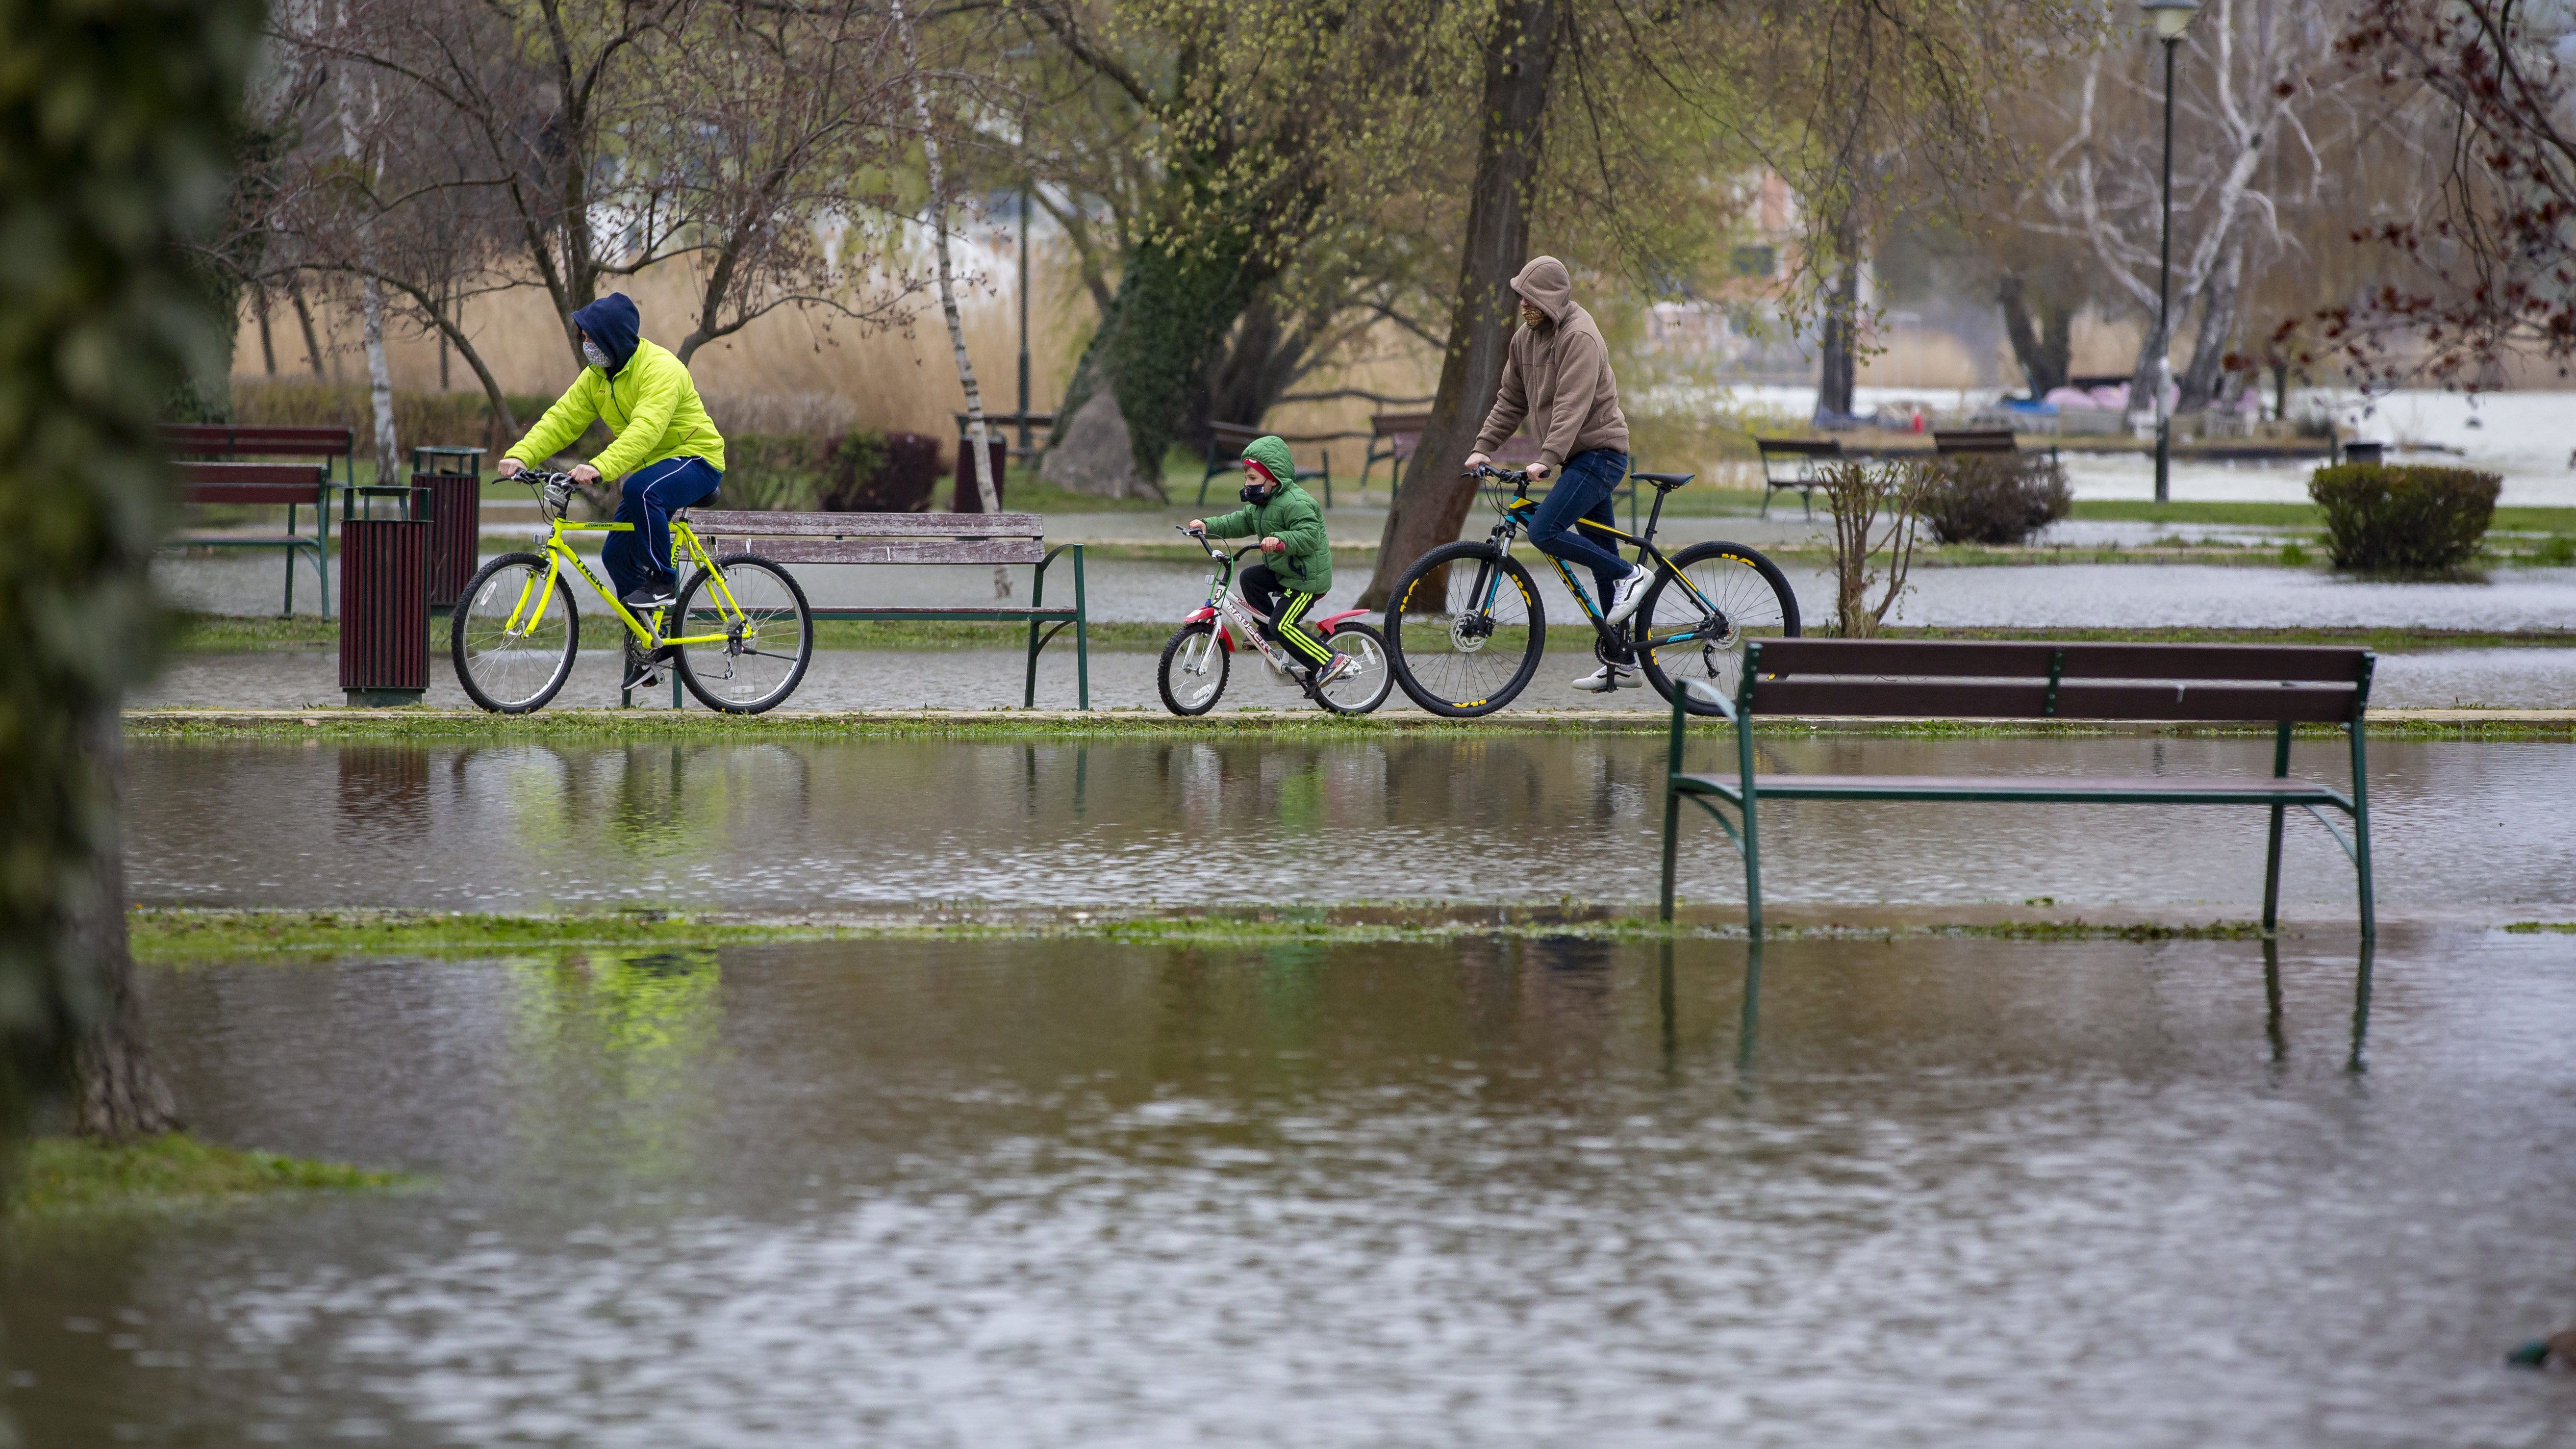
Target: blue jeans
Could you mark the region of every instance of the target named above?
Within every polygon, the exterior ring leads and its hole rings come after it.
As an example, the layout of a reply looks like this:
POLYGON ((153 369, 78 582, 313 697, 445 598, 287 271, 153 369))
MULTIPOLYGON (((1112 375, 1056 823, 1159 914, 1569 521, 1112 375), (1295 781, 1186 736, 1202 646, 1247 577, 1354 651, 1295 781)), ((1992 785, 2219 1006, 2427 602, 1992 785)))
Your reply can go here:
POLYGON ((1529 540, 1542 552, 1592 570, 1599 593, 1597 601, 1605 607, 1616 581, 1633 572, 1634 566, 1621 559, 1615 545, 1597 542, 1574 527, 1577 518, 1615 527, 1617 516, 1610 497, 1627 476, 1629 457, 1606 449, 1592 449, 1567 458, 1550 492, 1541 500, 1530 525, 1529 540))
POLYGON ((634 530, 608 534, 602 550, 602 562, 621 597, 649 583, 671 585, 669 517, 673 511, 703 502, 718 490, 723 475, 703 458, 684 455, 648 465, 626 476, 616 520, 635 524, 634 530))

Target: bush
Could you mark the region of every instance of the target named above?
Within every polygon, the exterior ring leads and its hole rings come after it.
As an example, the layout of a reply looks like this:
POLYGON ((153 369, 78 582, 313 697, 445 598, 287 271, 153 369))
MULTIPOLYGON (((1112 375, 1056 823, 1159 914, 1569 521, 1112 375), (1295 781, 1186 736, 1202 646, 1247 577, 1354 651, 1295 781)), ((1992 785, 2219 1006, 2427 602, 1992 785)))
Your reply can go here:
POLYGON ((1958 454, 1940 458, 1926 487, 1921 507, 1925 524, 1938 543, 2023 544, 2044 527, 2069 515, 2072 496, 2062 465, 2053 458, 2035 454, 1958 454))
POLYGON ((860 512, 920 512, 929 509, 934 487, 942 477, 940 440, 916 433, 880 434, 853 432, 833 441, 834 461, 831 486, 822 494, 820 506, 827 511, 860 512))
POLYGON ((2492 521, 2501 481, 2497 474, 2461 468, 2344 463, 2315 470, 2309 486, 2310 495, 2324 513, 2331 560, 2338 569, 2436 571, 2456 568, 2475 553, 2492 521))

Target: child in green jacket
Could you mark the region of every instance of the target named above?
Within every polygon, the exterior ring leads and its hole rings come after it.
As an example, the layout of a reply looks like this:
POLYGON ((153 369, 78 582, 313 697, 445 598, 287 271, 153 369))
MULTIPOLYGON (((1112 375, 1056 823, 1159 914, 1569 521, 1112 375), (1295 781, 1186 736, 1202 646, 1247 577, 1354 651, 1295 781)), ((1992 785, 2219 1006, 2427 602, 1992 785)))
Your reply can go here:
POLYGON ((1192 520, 1187 528, 1221 538, 1257 536, 1269 561, 1244 569, 1239 579, 1245 599, 1266 614, 1273 638, 1316 673, 1316 687, 1331 683, 1358 666, 1353 658, 1335 653, 1301 620, 1331 585, 1330 547, 1322 512, 1311 496, 1294 482, 1294 464, 1287 443, 1277 436, 1262 436, 1244 448, 1245 483, 1240 493, 1246 507, 1211 519, 1192 520))

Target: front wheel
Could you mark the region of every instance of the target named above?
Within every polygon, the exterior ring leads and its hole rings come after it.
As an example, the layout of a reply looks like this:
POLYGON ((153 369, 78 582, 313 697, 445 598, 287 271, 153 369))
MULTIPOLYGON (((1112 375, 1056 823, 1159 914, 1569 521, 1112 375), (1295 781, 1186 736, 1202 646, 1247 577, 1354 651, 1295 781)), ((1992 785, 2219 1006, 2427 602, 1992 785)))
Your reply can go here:
POLYGON ((1462 541, 1435 548, 1418 559, 1394 585, 1383 629, 1394 679, 1415 703, 1433 714, 1456 718, 1480 717, 1501 709, 1517 696, 1535 674, 1545 642, 1544 608, 1528 571, 1493 542, 1462 541))
POLYGON ((1191 717, 1205 714, 1216 704, 1227 683, 1231 653, 1218 638, 1214 620, 1200 620, 1184 625, 1167 643, 1161 655, 1157 675, 1158 687, 1167 710, 1178 716, 1191 717))
MULTIPOLYGON (((1712 541, 1693 545, 1670 556, 1671 570, 1661 573, 1644 598, 1633 623, 1639 659, 1648 680, 1669 704, 1678 679, 1707 683, 1731 703, 1738 696, 1747 644, 1761 637, 1798 637, 1801 621, 1795 595, 1779 569, 1760 552, 1738 544, 1712 541)), ((1719 714, 1716 706, 1692 697, 1685 705, 1693 714, 1719 714)))
POLYGON ((459 683, 475 704, 489 711, 517 715, 541 708, 556 695, 570 675, 578 649, 578 617, 571 591, 560 573, 554 573, 550 591, 546 584, 552 567, 545 556, 522 552, 502 555, 481 567, 466 583, 451 615, 451 657, 459 683))
POLYGON ((667 633, 682 682, 707 707, 727 713, 756 714, 775 707, 795 691, 808 667, 813 646, 813 621, 810 607, 798 583, 780 565, 752 554, 723 557, 712 570, 699 570, 680 595, 667 633))
POLYGON ((1384 636, 1375 628, 1355 620, 1338 625, 1326 640, 1327 647, 1336 655, 1351 657, 1356 663, 1351 671, 1338 680, 1315 691, 1315 698, 1331 713, 1346 716, 1366 715, 1381 706, 1393 690, 1394 683, 1384 636))

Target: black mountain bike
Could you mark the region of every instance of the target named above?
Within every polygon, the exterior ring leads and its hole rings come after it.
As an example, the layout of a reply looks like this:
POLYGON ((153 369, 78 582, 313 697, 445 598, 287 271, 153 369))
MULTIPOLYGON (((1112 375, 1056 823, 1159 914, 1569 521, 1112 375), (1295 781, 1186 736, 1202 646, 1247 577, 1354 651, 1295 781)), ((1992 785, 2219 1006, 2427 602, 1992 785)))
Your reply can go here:
MULTIPOLYGON (((1507 496, 1497 486, 1485 489, 1501 516, 1485 541, 1463 540, 1433 549, 1414 562, 1394 587, 1383 625, 1395 679, 1417 704, 1434 714, 1460 718, 1486 715, 1507 706, 1532 680, 1547 641, 1544 608, 1530 574, 1509 549, 1535 513, 1528 473, 1482 466, 1465 475, 1513 486, 1507 496)), ((1701 542, 1667 556, 1652 541, 1666 496, 1696 475, 1637 473, 1631 478, 1656 488, 1655 506, 1641 537, 1583 518, 1576 523, 1608 540, 1633 546, 1656 575, 1636 613, 1622 626, 1609 624, 1570 565, 1549 557, 1594 628, 1594 653, 1606 664, 1632 654, 1653 687, 1669 703, 1677 678, 1711 682, 1720 698, 1735 699, 1747 640, 1757 637, 1796 637, 1801 630, 1797 601, 1781 571, 1759 551, 1731 542, 1701 542)), ((1719 708, 1694 696, 1685 702, 1693 713, 1716 714, 1719 708)))

